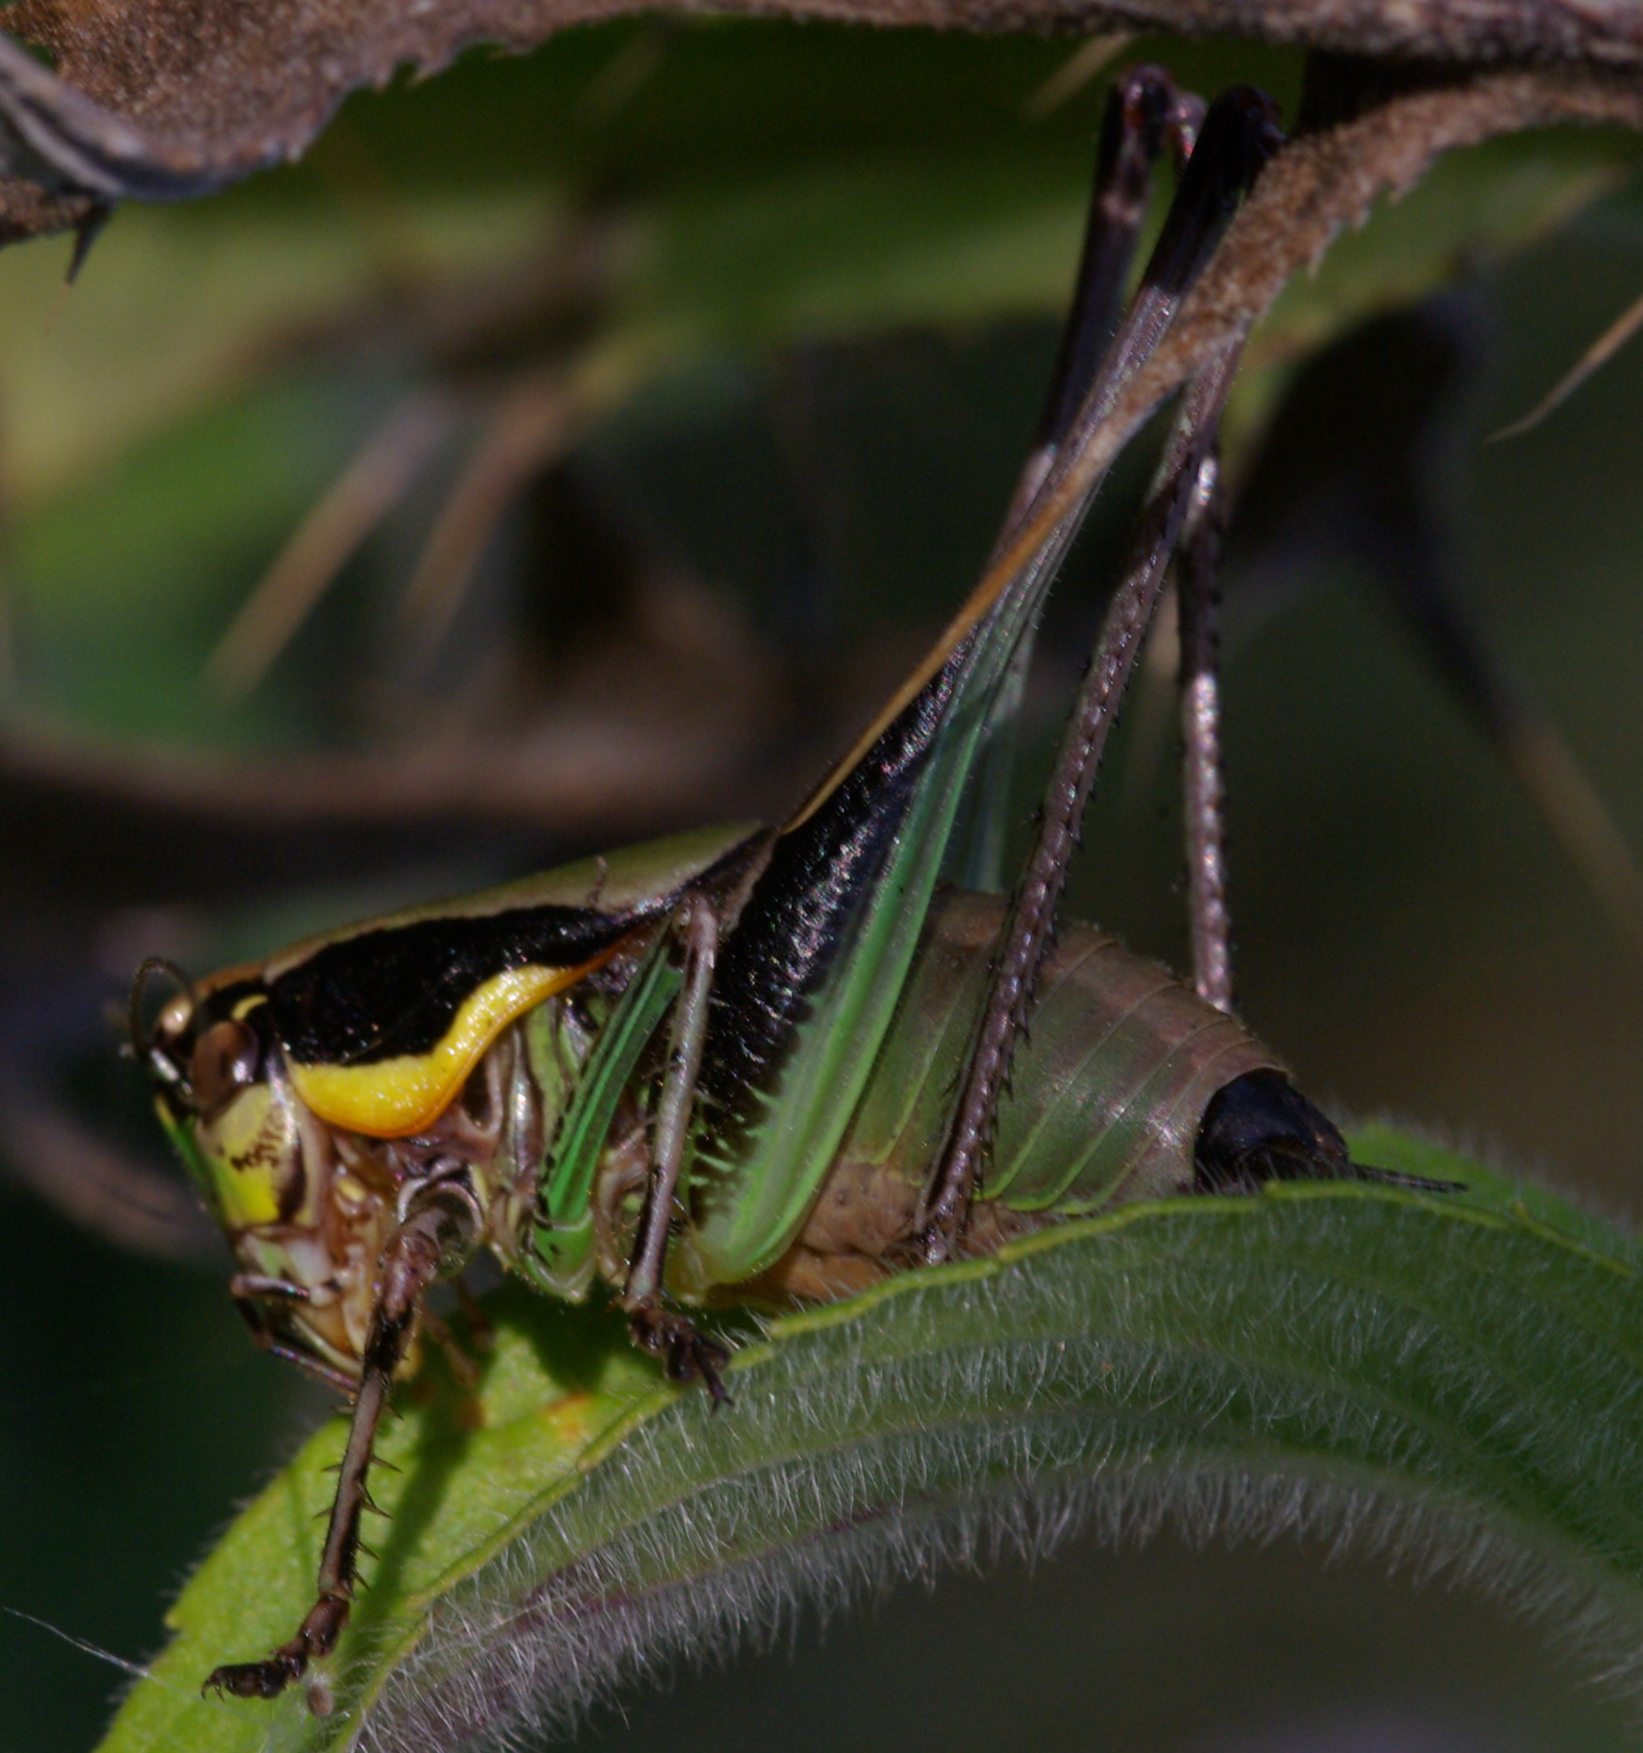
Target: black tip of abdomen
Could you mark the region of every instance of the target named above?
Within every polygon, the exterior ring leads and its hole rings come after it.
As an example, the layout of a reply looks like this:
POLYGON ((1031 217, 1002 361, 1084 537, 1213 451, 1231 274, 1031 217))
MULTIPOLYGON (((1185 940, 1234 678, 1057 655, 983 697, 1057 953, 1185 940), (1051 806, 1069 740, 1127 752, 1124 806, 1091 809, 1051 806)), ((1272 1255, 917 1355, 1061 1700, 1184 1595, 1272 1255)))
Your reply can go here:
POLYGON ((1251 1191, 1273 1179, 1337 1179, 1355 1174, 1344 1139, 1327 1117, 1275 1069, 1261 1069, 1242 1075, 1220 1089, 1207 1105, 1195 1145, 1195 1190, 1210 1193, 1251 1191))
POLYGON ((1354 1180, 1415 1191, 1445 1194, 1464 1191, 1464 1183, 1418 1176, 1352 1162, 1345 1140, 1333 1123, 1280 1072, 1269 1068, 1246 1073, 1221 1088, 1209 1102, 1200 1125, 1194 1153, 1194 1190, 1203 1193, 1252 1192, 1271 1180, 1354 1180))

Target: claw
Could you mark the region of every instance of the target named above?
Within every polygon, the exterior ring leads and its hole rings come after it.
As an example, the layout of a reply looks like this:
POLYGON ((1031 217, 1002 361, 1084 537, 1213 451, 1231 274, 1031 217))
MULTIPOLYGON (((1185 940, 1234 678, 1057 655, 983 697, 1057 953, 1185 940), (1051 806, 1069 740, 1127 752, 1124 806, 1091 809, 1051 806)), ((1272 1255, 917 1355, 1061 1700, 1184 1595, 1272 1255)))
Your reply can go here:
POLYGON ((731 1402, 723 1382, 722 1371, 732 1355, 727 1347, 703 1335, 688 1317, 647 1302, 632 1311, 630 1318, 630 1335, 635 1346, 663 1359, 668 1379, 682 1384, 700 1380, 711 1396, 715 1407, 731 1402))
POLYGON ((219 1697, 225 1692, 237 1697, 272 1700, 305 1675, 311 1661, 330 1655, 349 1613, 348 1599, 338 1596, 321 1596, 294 1637, 262 1661, 223 1665, 213 1670, 201 1687, 202 1695, 212 1691, 219 1697))
POLYGON ((283 1651, 265 1661, 222 1665, 213 1670, 201 1687, 202 1695, 214 1692, 219 1698, 225 1692, 240 1698, 274 1699, 301 1675, 306 1662, 287 1658, 283 1651))
POLYGON ((714 1409, 731 1403, 732 1398, 724 1384, 721 1372, 730 1359, 729 1350, 715 1342, 698 1336, 692 1351, 694 1367, 710 1396, 714 1409))

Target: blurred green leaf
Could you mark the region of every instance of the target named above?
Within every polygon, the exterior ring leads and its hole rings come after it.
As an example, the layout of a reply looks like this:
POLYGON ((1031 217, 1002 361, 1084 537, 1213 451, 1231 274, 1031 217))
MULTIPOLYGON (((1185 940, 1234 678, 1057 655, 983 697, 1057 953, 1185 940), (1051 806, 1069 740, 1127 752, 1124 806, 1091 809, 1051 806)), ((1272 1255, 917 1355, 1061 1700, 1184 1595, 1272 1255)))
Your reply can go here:
POLYGON ((499 1335, 476 1400, 428 1388, 383 1444, 382 1502, 394 1518, 336 1666, 336 1716, 308 1717, 298 1696, 267 1706, 199 1697, 198 1681, 217 1661, 254 1655, 285 1636, 306 1608, 340 1430, 323 1428, 233 1526, 173 1609, 174 1642, 126 1702, 102 1753, 354 1746, 434 1749, 535 1716, 557 1719, 673 1656, 771 1633, 798 1600, 847 1598, 872 1578, 935 1568, 1000 1543, 1042 1547, 1082 1519, 1129 1538, 1174 1517, 1199 1534, 1302 1529, 1400 1554, 1429 1574, 1449 1570, 1578 1627, 1588 1655, 1617 1656, 1631 1679, 1643 1599, 1643 1310, 1634 1242, 1544 1191, 1508 1184, 1468 1161, 1383 1128, 1354 1140, 1362 1159, 1468 1182, 1466 1194, 1441 1198, 1338 1183, 1134 1207, 1028 1240, 993 1260, 898 1277, 857 1301, 782 1318, 734 1360, 731 1406, 715 1415, 705 1395, 662 1387, 605 1313, 552 1308, 511 1288, 492 1300, 499 1335))
MULTIPOLYGON (((195 681, 204 656, 250 585, 398 395, 446 377, 453 367, 393 316, 405 300, 476 285, 547 250, 549 265, 593 225, 604 238, 595 311, 573 341, 553 329, 518 343, 511 363, 573 366, 605 383, 605 414, 706 361, 929 327, 963 335, 1010 318, 1055 316, 1066 295, 1081 229, 1098 95, 1089 91, 1043 120, 1028 114, 1032 96, 1065 53, 1049 45, 737 23, 698 29, 644 26, 574 34, 528 62, 472 61, 428 89, 357 100, 304 167, 191 211, 122 213, 42 346, 13 349, 0 364, 0 391, 17 434, 12 596, 34 653, 27 704, 120 735, 185 735, 243 746, 311 739, 316 716, 303 688, 241 720, 208 700, 195 681), (326 319, 362 324, 379 311, 379 338, 306 357, 292 335, 326 319)), ((1620 180, 1639 145, 1619 133, 1564 133, 1507 140, 1450 158, 1412 195, 1340 241, 1316 276, 1296 283, 1257 335, 1228 430, 1256 428, 1294 359, 1377 310, 1422 296, 1483 260, 1531 242, 1620 180)), ((1290 55, 1170 49, 1181 79, 1207 89, 1248 76, 1293 96, 1298 63, 1290 55)), ((43 255, 9 252, 0 271, 44 307, 43 255)))
MULTIPOLYGON (((124 213, 102 242, 46 347, 18 350, 3 365, 12 418, 31 438, 18 484, 26 495, 141 423, 144 398, 163 411, 242 359, 253 339, 359 297, 468 265, 502 261, 540 227, 589 202, 616 208, 642 241, 611 299, 613 325, 659 330, 671 361, 680 346, 767 346, 917 323, 972 324, 1061 310, 1082 221, 1099 87, 1041 118, 1029 113, 1034 94, 1066 55, 1054 45, 748 23, 703 27, 627 26, 569 36, 528 61, 470 61, 431 87, 357 99, 306 165, 195 210, 124 213), (111 418, 108 376, 136 366, 130 409, 111 418)), ((1616 134, 1532 135, 1463 155, 1430 186, 1333 253, 1331 265, 1274 320, 1274 344, 1316 343, 1346 320, 1421 293, 1468 264, 1541 235, 1637 161, 1638 143, 1616 134)), ((1166 58, 1183 82, 1209 91, 1238 78, 1263 84, 1292 105, 1300 65, 1294 55, 1141 41, 1123 59, 1166 58)), ((43 252, 13 253, 0 270, 38 297, 60 265, 43 252)))

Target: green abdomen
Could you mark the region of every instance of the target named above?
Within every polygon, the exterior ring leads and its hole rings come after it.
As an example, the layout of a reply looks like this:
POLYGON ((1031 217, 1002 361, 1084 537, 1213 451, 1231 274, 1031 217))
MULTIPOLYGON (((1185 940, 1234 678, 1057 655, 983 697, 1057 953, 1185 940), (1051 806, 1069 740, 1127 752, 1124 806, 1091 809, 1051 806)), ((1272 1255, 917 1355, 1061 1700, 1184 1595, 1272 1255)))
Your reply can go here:
MULTIPOLYGON (((1067 927, 1042 976, 1030 1037, 1017 1052, 1012 1092, 1001 1106, 997 1136, 967 1241, 975 1253, 1050 1220, 1087 1214, 1121 1201, 1183 1193, 1192 1186, 1194 1142, 1205 1109, 1217 1091, 1244 1073, 1279 1063, 1237 1021, 1211 1008, 1164 969, 1093 928, 1067 927)), ((892 1028, 823 1190, 783 1258, 759 1283, 807 1297, 845 1294, 903 1264, 915 1205, 939 1145, 963 1054, 984 992, 988 959, 1004 910, 1000 898, 965 894, 949 896, 935 908, 892 1028)))

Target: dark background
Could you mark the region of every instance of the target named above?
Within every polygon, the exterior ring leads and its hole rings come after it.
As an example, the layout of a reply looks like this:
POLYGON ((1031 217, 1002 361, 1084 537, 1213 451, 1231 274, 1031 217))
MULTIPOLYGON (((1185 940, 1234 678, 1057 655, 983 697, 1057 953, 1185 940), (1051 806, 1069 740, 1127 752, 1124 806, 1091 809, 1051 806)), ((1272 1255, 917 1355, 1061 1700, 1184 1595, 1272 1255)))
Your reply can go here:
MULTIPOLYGON (((146 1182, 80 1222, 69 1183, 96 1148, 171 1178, 104 1012, 140 953, 163 949, 202 967, 343 917, 709 816, 777 811, 865 717, 974 575, 1030 424, 1075 240, 1094 93, 1038 119, 1029 105, 1066 48, 719 27, 583 33, 525 62, 472 61, 437 85, 356 101, 307 163, 190 212, 122 214, 64 304, 60 242, 0 258, 0 488, 5 504, 6 847, 0 1208, 0 1602, 134 1659, 160 1642, 163 1603, 213 1533, 319 1412, 301 1382, 253 1353, 227 1303, 212 1237, 135 1216, 146 1182), (446 638, 424 650, 396 635, 393 603, 474 438, 440 452, 247 704, 223 706, 199 680, 212 641, 305 512, 400 395, 430 388, 486 410, 563 364, 617 307, 636 334, 668 331, 683 288, 677 364, 503 499, 446 638), (564 264, 584 223, 600 233, 609 280, 511 324, 470 313, 523 260, 564 264), (312 763, 361 748, 428 780, 421 803, 386 801, 370 776, 312 763), (628 247, 688 265, 625 276, 628 247)), ((1434 557, 1518 677, 1544 702, 1635 847, 1643 838, 1637 683, 1643 519, 1637 427, 1643 348, 1624 352, 1534 434, 1493 445, 1643 284, 1643 207, 1623 165, 1585 211, 1506 258, 1465 239, 1443 302, 1348 365, 1288 461, 1253 479, 1226 610, 1232 850, 1241 1005, 1312 1092, 1351 1113, 1391 1112, 1635 1214, 1643 968, 1425 663, 1377 579, 1434 557), (1363 492, 1399 468, 1429 496, 1425 548, 1404 525, 1366 548, 1363 492), (1385 411, 1393 383, 1435 388, 1424 423, 1385 411)), ((881 1608, 633 1702, 590 1728, 589 1745, 1441 1749, 1627 1746, 1629 1716, 1547 1640, 1470 1592, 1433 1589, 1310 1549, 1191 1553, 1166 1540, 1136 1554, 1072 1543, 1054 1563, 896 1592, 881 1608)), ((1076 907, 1179 964, 1181 896, 1168 729, 1145 700, 1130 714, 1092 826, 1076 907)), ((119 1677, 31 1624, 0 1617, 0 1740, 27 1753, 89 1746, 119 1677)), ((1117 482, 1052 616, 1032 722, 1048 735, 1119 525, 1117 482)), ((1292 91, 1293 62, 1220 53, 1186 69, 1208 87, 1238 71, 1292 91)), ((1500 161, 1527 211, 1558 154, 1536 146, 1500 161)))

